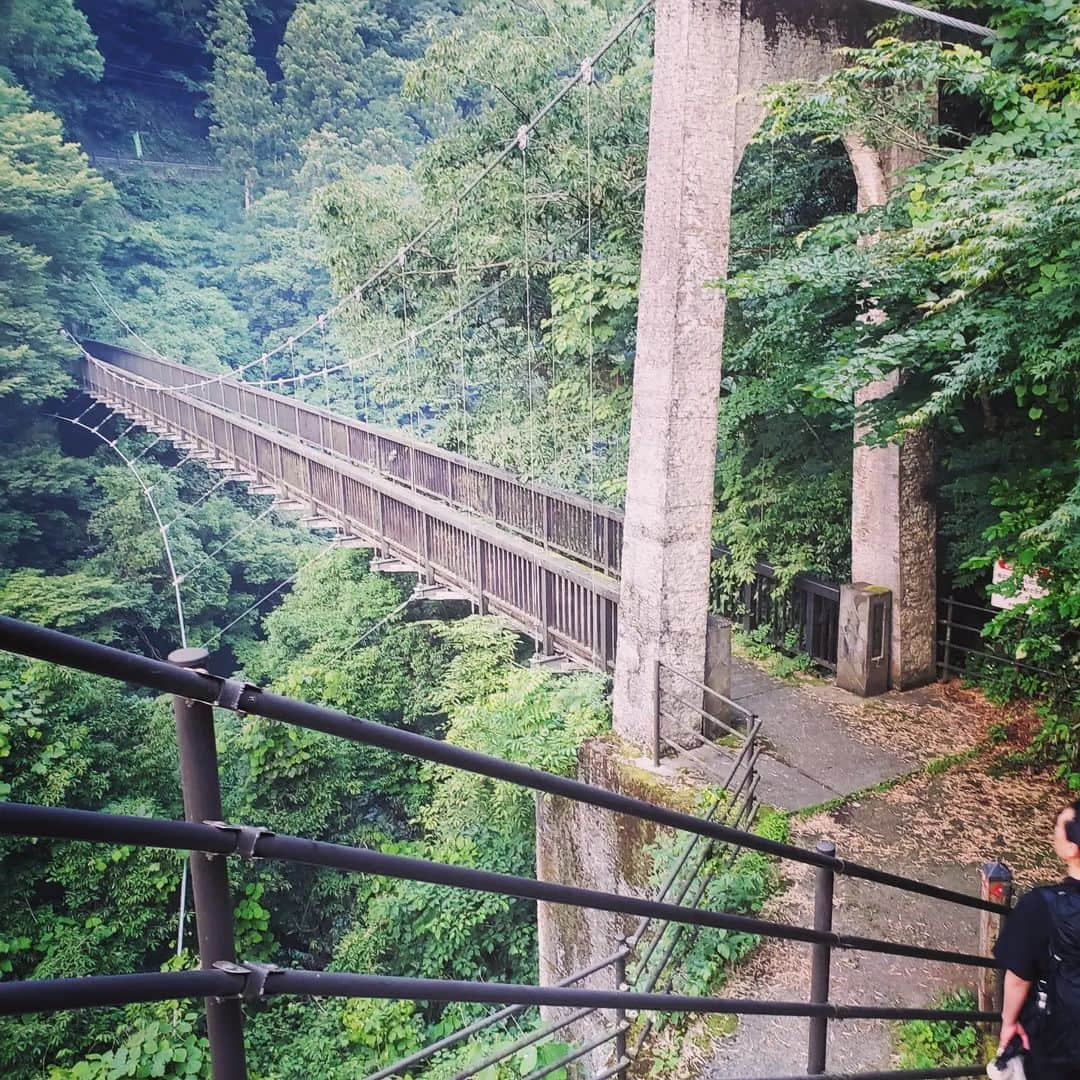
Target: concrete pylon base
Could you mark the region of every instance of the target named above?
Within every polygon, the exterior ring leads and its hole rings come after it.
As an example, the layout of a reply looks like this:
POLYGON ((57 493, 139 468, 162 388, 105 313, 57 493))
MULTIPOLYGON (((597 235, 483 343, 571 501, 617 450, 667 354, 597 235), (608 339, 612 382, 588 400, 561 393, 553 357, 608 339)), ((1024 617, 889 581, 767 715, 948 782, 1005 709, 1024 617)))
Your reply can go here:
POLYGON ((889 661, 892 596, 888 589, 860 582, 841 585, 836 683, 839 688, 863 697, 875 696, 889 689, 890 675, 889 661))
MULTIPOLYGON (((901 444, 870 446, 858 442, 854 449, 852 500, 852 579, 857 582, 869 582, 891 591, 889 683, 893 688, 903 690, 923 685, 936 677, 936 508, 933 495, 934 477, 934 447, 929 431, 910 432, 901 444)), ((883 397, 899 388, 899 375, 865 387, 857 396, 857 403, 883 397)))

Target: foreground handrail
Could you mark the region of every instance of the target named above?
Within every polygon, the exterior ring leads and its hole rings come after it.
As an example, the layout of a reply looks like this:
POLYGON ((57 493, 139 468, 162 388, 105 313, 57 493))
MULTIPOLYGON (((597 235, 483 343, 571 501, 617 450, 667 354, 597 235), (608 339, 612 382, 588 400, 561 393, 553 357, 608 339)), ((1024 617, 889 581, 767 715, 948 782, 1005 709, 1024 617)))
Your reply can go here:
POLYGON ((254 999, 281 994, 332 997, 498 1004, 699 1013, 801 1017, 824 1017, 834 1020, 857 1019, 983 1021, 996 1021, 996 1013, 960 1010, 872 1006, 683 995, 420 978, 277 968, 267 964, 238 963, 211 970, 80 977, 0 983, 0 1016, 99 1006, 118 1006, 140 1002, 176 1000, 208 995, 254 999))
MULTIPOLYGON (((847 1005, 828 1001, 827 963, 832 949, 841 948, 994 969, 1001 966, 990 957, 834 932, 816 909, 813 928, 700 907, 714 874, 746 848, 816 866, 819 892, 831 904, 833 874, 845 873, 984 910, 1008 912, 1008 907, 837 859, 831 844, 810 851, 755 835, 740 825, 755 805, 758 721, 753 723, 723 785, 729 790, 741 767, 743 779, 702 818, 265 691, 245 683, 208 674, 206 650, 179 650, 166 663, 0 616, 0 648, 172 694, 188 821, 179 821, 0 802, 0 834, 180 849, 213 855, 276 859, 640 917, 638 932, 612 955, 550 987, 293 970, 235 960, 226 858, 193 859, 202 968, 197 971, 0 983, 0 1015, 204 996, 214 1072, 229 1080, 246 1075, 240 1003, 277 993, 500 1004, 503 1010, 410 1057, 416 1062, 518 1012, 538 1006, 573 1009, 571 1015, 542 1026, 484 1059, 498 1062, 601 1010, 614 1011, 614 1025, 584 1038, 554 1062, 534 1070, 526 1080, 538 1080, 614 1041, 613 1060, 602 1065, 603 1076, 621 1075, 637 1052, 627 1048, 627 1010, 800 1016, 811 1018, 811 1074, 824 1071, 823 1034, 830 1019, 989 1020, 992 1013, 847 1005), (259 827, 222 823, 213 706, 272 719, 416 757, 688 832, 691 838, 654 900, 270 832, 259 827), (686 926, 712 928, 812 944, 814 969, 809 1003, 697 997, 670 993, 675 977, 667 970, 686 926), (615 990, 600 990, 570 985, 613 964, 615 990), (652 919, 664 920, 628 979, 626 966, 652 919), (721 861, 705 866, 718 841, 728 847, 721 861), (719 806, 725 806, 725 823, 713 819, 719 806)), ((454 1080, 467 1080, 486 1065, 469 1064, 454 1080)), ((409 1066, 397 1061, 377 1075, 389 1076, 409 1066)), ((637 1042, 639 1049, 656 1018, 647 1018, 637 1042)))
POLYGON ((993 958, 801 927, 743 915, 720 912, 579 887, 345 845, 273 833, 256 827, 177 821, 17 803, 0 803, 0 833, 6 834, 184 849, 209 853, 273 859, 506 895, 518 898, 661 919, 671 923, 700 926, 814 944, 995 969, 1000 966, 993 958))
POLYGON ((121 650, 0 615, 0 648, 239 712, 260 716, 408 755, 631 816, 671 828, 739 844, 748 849, 870 881, 979 910, 1008 915, 1009 909, 1004 905, 783 842, 759 836, 579 781, 550 773, 321 706, 299 701, 255 687, 121 650))

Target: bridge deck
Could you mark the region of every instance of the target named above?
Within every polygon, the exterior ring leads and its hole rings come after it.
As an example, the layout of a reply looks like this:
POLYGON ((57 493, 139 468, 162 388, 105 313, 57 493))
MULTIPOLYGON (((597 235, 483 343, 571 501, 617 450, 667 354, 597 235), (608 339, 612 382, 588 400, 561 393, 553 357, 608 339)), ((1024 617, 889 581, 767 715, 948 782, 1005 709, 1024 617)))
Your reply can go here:
MULTIPOLYGON (((619 510, 592 503, 576 495, 523 480, 509 473, 391 429, 340 416, 318 406, 168 360, 104 343, 88 341, 84 344, 91 353, 112 366, 193 401, 201 401, 224 415, 234 415, 263 430, 310 448, 393 484, 393 492, 422 495, 465 516, 470 530, 489 525, 505 538, 518 537, 552 555, 562 555, 615 581, 620 576, 623 516, 619 510)), ((794 639, 817 663, 835 669, 839 620, 839 586, 810 574, 798 574, 784 590, 775 569, 759 561, 737 600, 724 591, 713 596, 713 609, 738 615, 746 629, 765 626, 772 640, 787 647, 794 639)), ((614 621, 604 631, 612 640, 598 650, 610 667, 614 653, 614 621)), ((548 653, 555 639, 535 633, 548 653)), ((716 547, 713 558, 726 558, 728 549, 716 547)), ((586 659, 579 651, 567 649, 575 658, 586 659)), ((474 581, 473 596, 484 590, 474 581)))
MULTIPOLYGON (((309 507, 312 515, 338 523, 347 533, 369 540, 375 547, 419 568, 429 579, 469 594, 480 610, 498 613, 536 640, 546 653, 561 652, 602 671, 613 668, 617 625, 618 583, 608 577, 428 494, 309 444, 300 437, 248 420, 214 404, 96 359, 87 359, 83 369, 84 387, 92 396, 170 440, 198 448, 247 478, 309 507)), ((208 383, 227 396, 248 389, 235 383, 208 383)), ((299 423, 306 412, 299 405, 295 415, 299 423)))

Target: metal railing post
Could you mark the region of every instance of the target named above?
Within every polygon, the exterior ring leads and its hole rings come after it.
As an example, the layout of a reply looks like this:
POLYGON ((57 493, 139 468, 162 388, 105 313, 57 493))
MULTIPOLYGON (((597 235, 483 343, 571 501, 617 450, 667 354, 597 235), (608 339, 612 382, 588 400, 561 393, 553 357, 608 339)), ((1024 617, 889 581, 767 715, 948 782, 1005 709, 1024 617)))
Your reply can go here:
MULTIPOLYGON (((221 821, 222 815, 219 778, 212 705, 176 696, 173 700, 173 713, 176 726, 181 782, 186 820, 196 822, 221 821)), ((189 858, 201 967, 209 970, 219 961, 236 963, 233 914, 225 856, 193 852, 189 858)), ((213 1080, 246 1080, 247 1074, 240 998, 205 998, 213 1080)), ((182 668, 204 669, 209 654, 202 648, 185 648, 170 653, 169 660, 182 668)))
POLYGON ((950 673, 951 647, 953 623, 954 619, 953 615, 954 609, 953 596, 950 594, 946 602, 946 617, 943 662, 942 681, 948 681, 950 673))
MULTIPOLYGON (((815 879, 814 929, 827 932, 832 930, 834 884, 834 869, 830 866, 817 868, 815 879)), ((812 945, 810 992, 810 1004, 822 1004, 829 1001, 831 957, 831 946, 825 942, 812 945)), ((808 1058, 807 1071, 809 1075, 820 1075, 826 1073, 828 1017, 811 1017, 809 1023, 808 1058)), ((828 856, 835 856, 836 848, 832 842, 822 839, 817 845, 817 851, 828 856)))
MULTIPOLYGON (((999 861, 983 864, 980 870, 980 895, 982 900, 1011 907, 1013 892, 1013 876, 1011 870, 999 861)), ((980 972, 978 987, 978 1010, 1001 1013, 1005 972, 999 969, 985 969, 980 972)), ((980 913, 978 948, 978 955, 991 956, 1005 916, 984 910, 980 913)))
MULTIPOLYGON (((614 1043, 615 1064, 617 1065, 626 1059, 627 1047, 627 1020, 625 1008, 615 1009, 616 1032, 614 1043)), ((625 951, 620 951, 614 962, 615 988, 621 991, 627 990, 626 979, 626 955, 625 951)), ((620 1068, 615 1074, 615 1080, 627 1080, 627 1072, 626 1068, 620 1068)), ((625 949, 626 943, 624 939, 620 943, 621 949, 625 949)))

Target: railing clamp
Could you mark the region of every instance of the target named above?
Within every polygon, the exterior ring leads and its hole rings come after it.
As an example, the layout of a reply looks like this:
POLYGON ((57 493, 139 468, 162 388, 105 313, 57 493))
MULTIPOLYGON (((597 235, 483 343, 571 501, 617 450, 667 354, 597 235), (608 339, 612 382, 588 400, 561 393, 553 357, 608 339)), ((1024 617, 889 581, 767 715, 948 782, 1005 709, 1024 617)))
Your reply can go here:
POLYGON ((219 677, 219 689, 214 704, 220 707, 236 712, 240 712, 239 704, 242 696, 247 691, 258 692, 259 688, 251 684, 219 677))
POLYGON ((270 836, 274 835, 273 831, 264 827, 247 825, 232 825, 218 821, 205 821, 204 824, 212 826, 222 831, 237 833, 237 842, 233 853, 238 854, 250 860, 256 858, 255 848, 259 839, 263 836, 270 836))
POLYGON ((276 965, 250 961, 246 961, 242 964, 222 960, 214 963, 213 968, 230 974, 243 975, 245 979, 240 995, 244 1001, 249 1003, 258 1001, 264 998, 266 983, 270 974, 277 973, 285 970, 276 965))
POLYGON ((209 1000, 221 1002, 237 996, 246 996, 247 980, 251 973, 248 968, 227 960, 219 960, 212 963, 212 968, 230 974, 244 977, 245 981, 240 990, 239 994, 231 995, 219 995, 209 1000))
POLYGON ((276 965, 258 962, 246 962, 244 966, 249 970, 249 975, 245 982, 242 995, 244 1000, 249 1003, 261 1000, 265 995, 265 989, 268 976, 273 973, 282 972, 282 968, 276 965))

